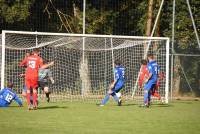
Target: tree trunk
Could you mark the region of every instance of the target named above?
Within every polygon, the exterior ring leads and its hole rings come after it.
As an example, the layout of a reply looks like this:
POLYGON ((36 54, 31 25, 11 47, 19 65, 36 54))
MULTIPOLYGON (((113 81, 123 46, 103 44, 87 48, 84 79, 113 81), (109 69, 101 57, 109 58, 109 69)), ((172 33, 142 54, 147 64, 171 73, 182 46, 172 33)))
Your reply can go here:
POLYGON ((145 35, 148 36, 152 35, 151 34, 152 23, 153 9, 153 0, 149 0, 148 5, 147 19, 146 27, 146 31, 145 35))
MULTIPOLYGON (((150 36, 151 34, 152 26, 153 12, 153 0, 149 0, 148 5, 147 18, 146 25, 146 29, 145 34, 146 36, 150 36)), ((144 55, 146 55, 147 47, 148 43, 145 43, 144 46, 144 55)), ((146 58, 145 56, 144 58, 146 58)))
POLYGON ((180 87, 180 83, 181 79, 180 74, 181 69, 180 68, 181 63, 180 62, 180 57, 179 56, 175 56, 174 61, 174 72, 173 70, 174 74, 174 79, 173 77, 174 81, 173 84, 174 82, 173 89, 173 96, 178 96, 179 94, 180 87))

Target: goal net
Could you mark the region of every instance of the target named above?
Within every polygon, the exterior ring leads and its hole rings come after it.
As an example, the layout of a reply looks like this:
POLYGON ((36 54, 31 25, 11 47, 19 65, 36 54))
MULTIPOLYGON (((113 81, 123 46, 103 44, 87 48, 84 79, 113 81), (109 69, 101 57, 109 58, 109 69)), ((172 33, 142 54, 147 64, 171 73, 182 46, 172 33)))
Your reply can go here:
MULTIPOLYGON (((55 61, 55 65, 49 68, 52 72, 55 83, 51 85, 49 82, 49 86, 51 93, 51 101, 92 101, 99 102, 104 96, 107 93, 109 85, 112 81, 114 77, 113 70, 115 59, 119 59, 125 68, 125 76, 126 82, 124 87, 121 91, 123 100, 126 101, 133 100, 137 102, 143 101, 143 90, 139 90, 138 85, 138 76, 141 65, 140 63, 146 54, 150 52, 154 54, 164 76, 160 81, 159 93, 166 102, 168 102, 168 77, 169 57, 168 59, 169 51, 169 38, 151 37, 116 36, 106 35, 91 35, 73 34, 51 33, 29 32, 6 31, 2 31, 1 54, 1 87, 4 87, 7 81, 10 81, 14 83, 14 88, 17 93, 21 94, 24 84, 24 78, 19 77, 20 74, 25 72, 25 68, 20 68, 19 63, 25 56, 27 52, 31 52, 35 48, 40 48, 40 55, 44 60, 55 61)), ((152 99, 156 102, 156 97, 152 99)))

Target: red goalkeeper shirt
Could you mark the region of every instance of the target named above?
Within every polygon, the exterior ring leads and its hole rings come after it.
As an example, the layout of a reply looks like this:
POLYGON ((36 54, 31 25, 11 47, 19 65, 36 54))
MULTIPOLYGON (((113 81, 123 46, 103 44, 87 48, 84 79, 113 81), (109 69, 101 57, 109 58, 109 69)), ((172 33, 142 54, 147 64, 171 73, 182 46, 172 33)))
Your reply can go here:
MULTIPOLYGON (((150 73, 149 72, 147 66, 148 65, 143 65, 141 69, 141 71, 139 77, 139 87, 142 88, 143 80, 144 82, 145 77, 148 77, 150 73)), ((158 81, 164 79, 165 77, 164 73, 160 72, 158 76, 159 76, 159 78, 156 83, 156 89, 158 89, 158 88, 160 84, 160 82, 158 81)))
POLYGON ((43 62, 42 63, 42 58, 39 56, 35 54, 31 55, 25 58, 20 64, 20 66, 26 66, 27 68, 25 74, 26 78, 32 78, 30 77, 34 78, 32 77, 38 77, 38 71, 40 67, 41 67, 43 62))
POLYGON ((142 65, 140 74, 139 75, 139 87, 142 88, 142 84, 145 78, 146 77, 150 74, 149 73, 148 69, 146 65, 142 65))

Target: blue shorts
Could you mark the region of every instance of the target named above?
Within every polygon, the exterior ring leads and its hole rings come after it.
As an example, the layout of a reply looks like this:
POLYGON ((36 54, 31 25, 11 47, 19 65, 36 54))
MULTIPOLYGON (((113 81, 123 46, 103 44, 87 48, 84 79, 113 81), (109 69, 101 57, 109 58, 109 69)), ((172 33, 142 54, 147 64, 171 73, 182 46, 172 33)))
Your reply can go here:
POLYGON ((145 90, 151 91, 149 90, 155 87, 154 86, 157 84, 155 82, 150 80, 150 81, 147 82, 144 87, 144 91, 145 90))
POLYGON ((117 93, 124 87, 124 83, 119 83, 121 84, 116 84, 112 90, 113 91, 116 93, 117 93))

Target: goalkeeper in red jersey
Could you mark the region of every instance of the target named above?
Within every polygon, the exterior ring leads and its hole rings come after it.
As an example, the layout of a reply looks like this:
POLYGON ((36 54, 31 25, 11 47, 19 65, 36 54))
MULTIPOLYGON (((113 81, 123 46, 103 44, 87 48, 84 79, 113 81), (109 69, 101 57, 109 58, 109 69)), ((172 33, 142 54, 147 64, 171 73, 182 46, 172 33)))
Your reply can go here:
MULTIPOLYGON (((139 87, 141 90, 144 82, 145 82, 149 75, 149 72, 147 66, 147 60, 142 60, 141 63, 142 64, 141 71, 139 75, 139 87)), ((160 101, 161 97, 158 91, 159 85, 159 80, 157 80, 156 85, 155 84, 154 88, 151 89, 150 92, 152 96, 157 97, 160 101)))

